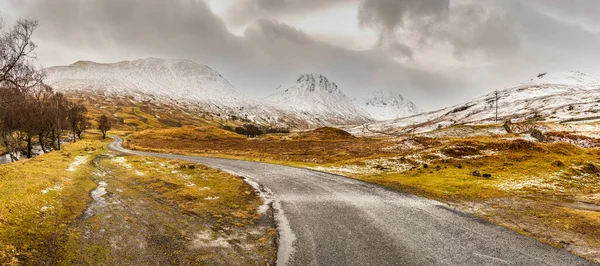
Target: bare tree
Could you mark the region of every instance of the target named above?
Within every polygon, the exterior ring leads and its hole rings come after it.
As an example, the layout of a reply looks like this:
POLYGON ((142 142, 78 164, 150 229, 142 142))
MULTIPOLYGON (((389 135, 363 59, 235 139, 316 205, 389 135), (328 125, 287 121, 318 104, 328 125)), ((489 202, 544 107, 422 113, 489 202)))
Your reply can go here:
POLYGON ((69 105, 67 108, 67 118, 72 134, 73 138, 73 142, 76 142, 77 137, 81 138, 81 134, 88 128, 89 124, 88 120, 86 116, 88 110, 82 105, 73 103, 69 103, 69 105))
POLYGON ((0 140, 14 162, 18 158, 18 154, 23 150, 22 143, 29 138, 26 131, 32 128, 28 124, 30 116, 26 112, 28 106, 28 92, 31 88, 40 84, 43 76, 37 69, 34 64, 35 56, 33 52, 37 46, 31 40, 32 35, 38 25, 37 21, 31 20, 20 20, 11 28, 7 29, 4 24, 0 20, 0 140))
POLYGON ((103 115, 98 118, 98 130, 100 130, 103 136, 103 140, 104 139, 106 138, 106 134, 111 128, 111 123, 108 118, 104 115, 103 115))

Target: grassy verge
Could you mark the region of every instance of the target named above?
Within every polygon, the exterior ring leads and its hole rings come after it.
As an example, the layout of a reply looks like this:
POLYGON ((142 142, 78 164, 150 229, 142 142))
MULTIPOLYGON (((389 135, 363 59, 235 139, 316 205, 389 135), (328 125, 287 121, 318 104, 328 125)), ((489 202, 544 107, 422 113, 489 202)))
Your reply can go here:
POLYGON ((69 265, 128 264, 147 264, 254 265, 268 265, 273 263, 276 256, 275 236, 276 232, 269 217, 258 212, 263 200, 240 178, 217 170, 199 165, 189 168, 190 162, 136 156, 116 156, 99 160, 95 179, 106 184, 106 206, 98 206, 93 210, 96 214, 79 222, 77 226, 70 229, 58 255, 59 264, 69 265))
POLYGON ((0 165, 0 264, 13 264, 42 265, 53 259, 57 246, 57 241, 64 229, 75 222, 76 218, 83 212, 89 201, 88 192, 97 185, 88 177, 93 169, 88 163, 94 155, 104 153, 107 142, 99 140, 98 136, 92 135, 84 140, 64 146, 62 150, 7 165, 0 165))
POLYGON ((130 136, 126 145, 132 149, 213 156, 261 161, 311 168, 334 173, 443 201, 496 223, 503 225, 557 247, 561 247, 594 261, 600 262, 600 190, 599 149, 582 149, 567 143, 535 143, 521 140, 517 134, 493 137, 482 136, 467 138, 441 138, 405 137, 381 139, 356 138, 333 132, 311 132, 269 136, 253 139, 230 137, 224 134, 219 138, 208 139, 184 133, 176 128, 169 131, 156 131, 136 133, 130 136))

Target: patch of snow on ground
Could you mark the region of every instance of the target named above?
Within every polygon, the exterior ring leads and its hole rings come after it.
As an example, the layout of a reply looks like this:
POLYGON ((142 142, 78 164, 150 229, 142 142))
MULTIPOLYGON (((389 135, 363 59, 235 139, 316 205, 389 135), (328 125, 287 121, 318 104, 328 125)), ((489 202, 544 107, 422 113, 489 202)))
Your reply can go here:
POLYGON ((546 189, 554 191, 561 191, 560 185, 554 179, 558 177, 562 172, 562 171, 549 176, 544 178, 533 176, 526 177, 525 180, 506 181, 500 184, 498 184, 498 188, 505 191, 511 191, 529 189, 546 189))
POLYGON ((43 213, 45 213, 49 211, 50 210, 54 209, 54 206, 50 206, 52 205, 48 206, 43 206, 40 208, 40 212, 43 213))
POLYGON ((128 164, 126 158, 124 157, 117 157, 111 160, 116 163, 125 168, 130 169, 132 168, 131 164, 128 164))
POLYGON ((47 194, 49 192, 54 191, 58 191, 62 190, 62 186, 60 185, 54 185, 56 186, 51 187, 41 190, 41 194, 47 194))
POLYGON ((71 172, 75 172, 80 165, 86 163, 88 156, 77 156, 67 169, 67 171, 71 172))
POLYGON ((213 197, 209 197, 203 198, 206 200, 216 200, 221 198, 217 196, 213 197))
POLYGON ((228 239, 221 237, 213 237, 211 233, 209 232, 202 232, 196 234, 196 238, 192 241, 192 245, 195 249, 196 248, 219 247, 229 247, 230 245, 228 241, 228 239))

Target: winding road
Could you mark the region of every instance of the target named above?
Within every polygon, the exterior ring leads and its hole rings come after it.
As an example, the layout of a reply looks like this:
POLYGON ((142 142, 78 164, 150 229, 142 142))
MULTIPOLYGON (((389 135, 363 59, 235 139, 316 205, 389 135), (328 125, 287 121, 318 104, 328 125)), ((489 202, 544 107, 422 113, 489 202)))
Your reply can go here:
POLYGON ((122 148, 122 139, 114 136, 115 141, 108 146, 110 150, 129 154, 185 160, 213 167, 245 178, 250 183, 262 190, 265 198, 276 208, 279 234, 278 265, 596 265, 563 250, 557 249, 470 215, 455 210, 442 203, 410 194, 394 191, 375 185, 335 175, 310 170, 270 164, 236 160, 135 151, 122 148))

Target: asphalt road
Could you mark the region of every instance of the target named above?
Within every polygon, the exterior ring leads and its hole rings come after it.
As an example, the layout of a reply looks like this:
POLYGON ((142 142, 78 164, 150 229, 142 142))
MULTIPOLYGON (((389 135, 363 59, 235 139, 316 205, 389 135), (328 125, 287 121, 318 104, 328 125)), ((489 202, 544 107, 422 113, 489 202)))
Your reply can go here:
POLYGON ((499 226, 486 222, 471 215, 454 210, 442 203, 413 195, 394 191, 375 185, 335 175, 309 170, 270 164, 236 160, 133 151, 121 147, 122 139, 115 137, 115 142, 109 145, 110 150, 131 154, 185 160, 213 167, 246 178, 249 183, 260 184, 265 196, 270 199, 277 210, 278 229, 280 233, 278 260, 278 265, 596 265, 563 250, 554 248, 499 226))

